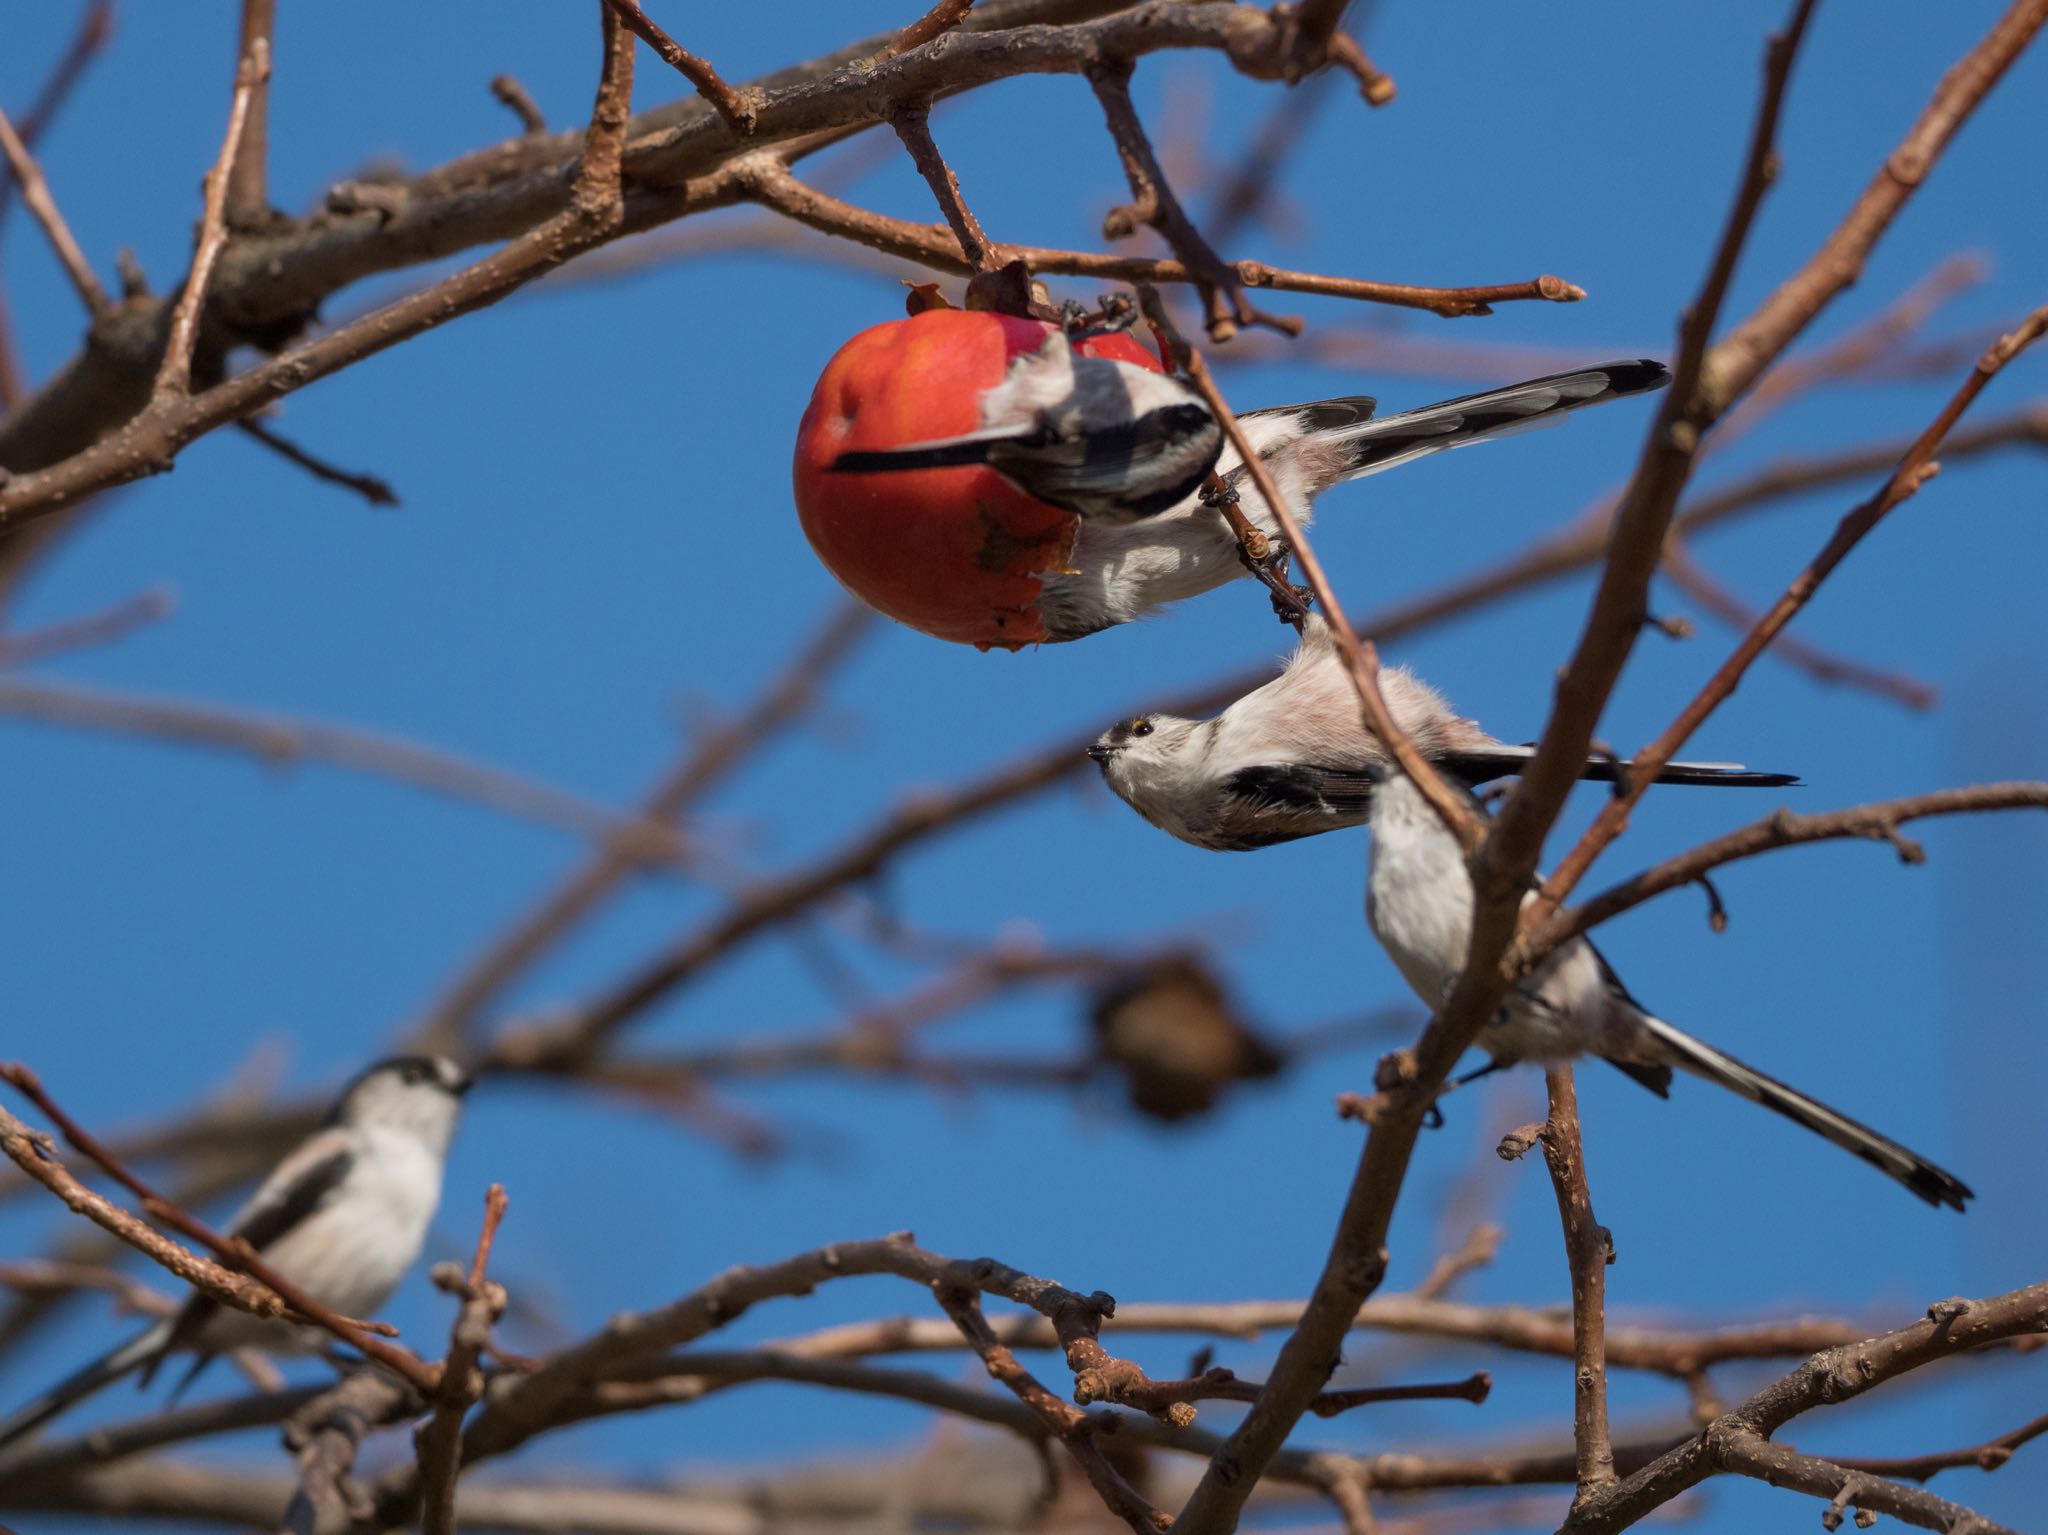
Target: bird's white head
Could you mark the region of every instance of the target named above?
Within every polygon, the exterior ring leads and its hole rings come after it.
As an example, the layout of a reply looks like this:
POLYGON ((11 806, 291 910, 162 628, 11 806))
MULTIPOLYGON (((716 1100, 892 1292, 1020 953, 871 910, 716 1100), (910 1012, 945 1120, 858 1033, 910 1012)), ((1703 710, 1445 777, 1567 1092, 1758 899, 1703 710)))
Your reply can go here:
POLYGON ((1192 749, 1205 723, 1167 715, 1152 714, 1122 720, 1103 733, 1087 751, 1114 792, 1153 821, 1188 790, 1190 776, 1200 773, 1199 752, 1192 749))
POLYGON ((438 1155, 445 1152, 455 1129, 463 1096, 473 1081, 454 1061, 438 1056, 403 1056, 380 1061, 363 1071, 342 1093, 330 1117, 330 1122, 356 1129, 392 1132, 417 1137, 438 1155))

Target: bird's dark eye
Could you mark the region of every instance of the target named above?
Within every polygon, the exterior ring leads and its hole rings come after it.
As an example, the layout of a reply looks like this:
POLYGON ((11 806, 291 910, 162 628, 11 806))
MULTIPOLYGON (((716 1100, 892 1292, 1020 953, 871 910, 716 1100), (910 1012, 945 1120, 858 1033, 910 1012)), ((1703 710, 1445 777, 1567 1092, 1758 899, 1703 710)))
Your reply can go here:
POLYGON ((1153 733, 1154 727, 1151 721, 1142 718, 1134 721, 1131 727, 1131 736, 1136 737, 1145 737, 1153 733))

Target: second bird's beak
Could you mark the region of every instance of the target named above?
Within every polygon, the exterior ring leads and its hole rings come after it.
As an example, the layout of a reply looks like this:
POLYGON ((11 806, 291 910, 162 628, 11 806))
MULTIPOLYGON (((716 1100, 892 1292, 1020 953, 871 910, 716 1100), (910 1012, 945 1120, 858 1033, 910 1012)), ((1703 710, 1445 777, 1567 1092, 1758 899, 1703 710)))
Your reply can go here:
POLYGON ((1087 747, 1087 755, 1098 764, 1105 764, 1117 755, 1117 747, 1099 742, 1087 747))

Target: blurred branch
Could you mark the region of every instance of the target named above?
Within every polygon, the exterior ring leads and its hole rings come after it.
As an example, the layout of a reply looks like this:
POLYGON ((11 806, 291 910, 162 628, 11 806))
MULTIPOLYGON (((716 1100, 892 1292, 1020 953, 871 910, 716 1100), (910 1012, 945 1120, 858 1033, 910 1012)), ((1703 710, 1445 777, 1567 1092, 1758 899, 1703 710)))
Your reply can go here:
POLYGON ((1857 1471, 1923 1483, 1943 1470, 1967 1467, 1989 1472, 2002 1468, 2017 1450, 2048 1431, 2048 1416, 2042 1416, 1984 1443, 1960 1449, 1917 1456, 1887 1457, 1832 1457, 1833 1463, 1845 1470, 1857 1471))
POLYGON ((568 831, 618 849, 630 862, 687 863, 693 852, 685 838, 668 825, 644 818, 629 818, 567 792, 483 763, 357 727, 239 711, 218 705, 121 693, 65 682, 0 676, 0 713, 65 726, 113 732, 248 755, 277 767, 313 762, 396 781, 568 831))
MULTIPOLYGON (((756 753, 810 713, 828 681, 849 658, 876 621, 869 609, 850 599, 836 606, 781 674, 732 723, 714 728, 692 743, 643 801, 637 818, 643 824, 667 828, 692 806, 721 785, 756 753)), ((639 865, 619 844, 605 844, 470 963, 409 1031, 415 1048, 446 1051, 473 1032, 480 1013, 541 956, 583 922, 639 865)))
POLYGON ((1537 898, 1526 907, 1526 922, 1539 923, 1557 909, 1596 859, 1627 825, 1629 814, 1657 774, 1713 711, 1733 693, 1750 666, 1803 608, 1826 579, 1870 532, 1938 471, 1933 457, 1964 411, 2012 358, 2048 331, 2048 307, 2043 307, 1987 351, 1941 412, 1900 459, 1880 491, 1845 515, 1824 547, 1752 627, 1725 662, 1663 732, 1633 756, 1634 768, 1580 839, 1546 879, 1537 898))
POLYGON ((0 668, 26 666, 83 649, 94 648, 118 641, 139 629, 167 618, 173 610, 174 600, 168 588, 155 587, 126 598, 99 613, 59 621, 38 629, 0 638, 0 668))
MULTIPOLYGON (((1881 668, 1829 652, 1791 633, 1779 633, 1771 643, 1769 653, 1821 683, 1855 688, 1921 712, 1933 708, 1939 696, 1934 686, 1904 673, 1881 668)), ((1708 571, 1684 542, 1676 536, 1667 539, 1660 572, 1691 601, 1731 628, 1747 630, 1759 619, 1757 613, 1708 571)))

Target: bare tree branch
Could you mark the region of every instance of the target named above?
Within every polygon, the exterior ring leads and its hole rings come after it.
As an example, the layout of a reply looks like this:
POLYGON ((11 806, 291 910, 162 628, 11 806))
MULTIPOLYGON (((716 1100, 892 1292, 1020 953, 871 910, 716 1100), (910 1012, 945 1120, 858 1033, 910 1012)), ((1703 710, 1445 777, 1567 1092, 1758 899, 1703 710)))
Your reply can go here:
POLYGON ((4 155, 25 204, 37 221, 90 316, 97 318, 110 311, 112 304, 58 208, 41 171, 4 111, 0 111, 0 153, 4 155))
POLYGON ((1538 898, 1528 908, 1530 922, 1541 922, 1566 898, 1593 862, 1627 824, 1629 813, 1658 773, 1706 718, 1732 694, 1749 668, 1847 556, 1896 507, 1909 498, 1935 473, 1934 455, 1958 419, 2009 360, 2048 331, 2048 307, 2043 307, 1987 351, 1941 412, 1901 458, 1879 493, 1847 513, 1821 551, 1755 624, 1725 662, 1665 730, 1635 755, 1630 777, 1545 882, 1538 898))
POLYGON ((152 407, 183 399, 190 394, 194 350, 198 342, 200 317, 206 305, 208 285, 227 238, 226 207, 230 181, 250 118, 253 100, 267 83, 270 71, 269 42, 262 12, 267 0, 244 0, 244 51, 239 55, 226 133, 219 156, 203 180, 204 204, 199 236, 191 268, 173 309, 166 351, 152 390, 152 407))

